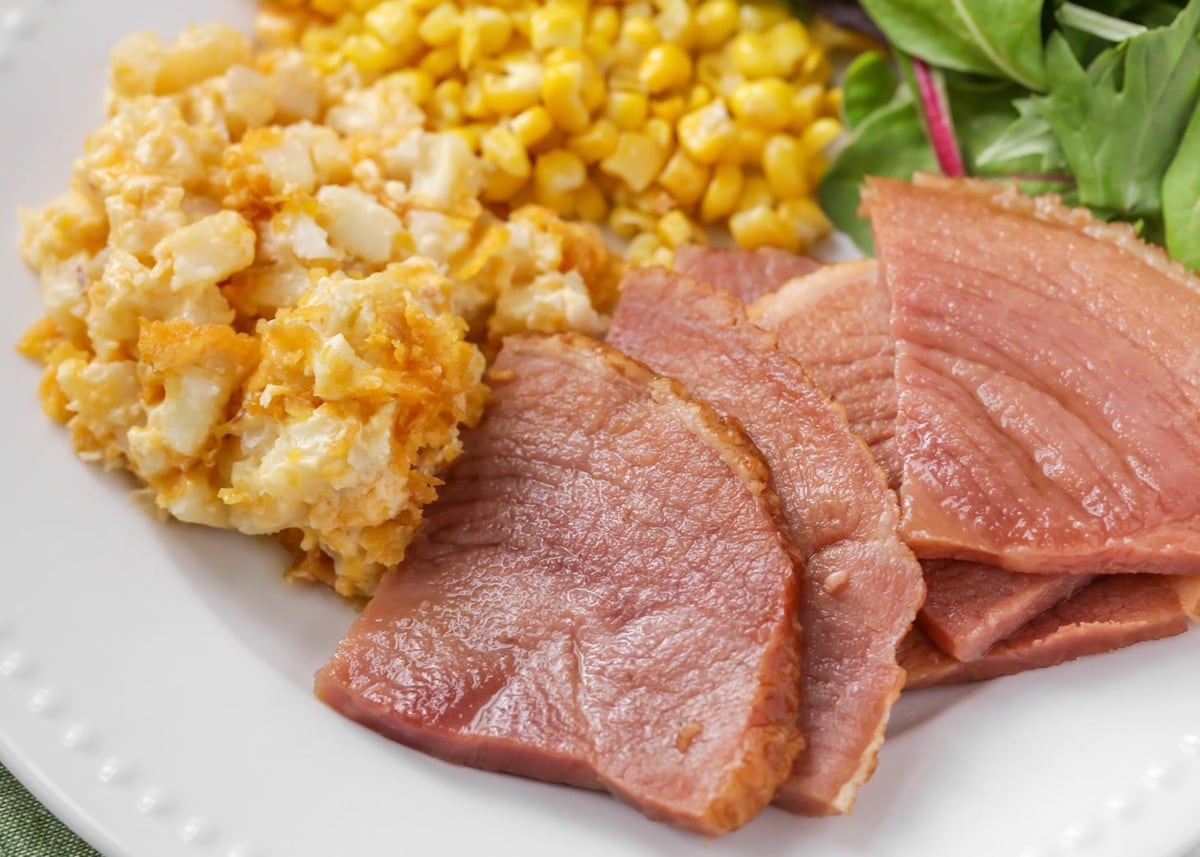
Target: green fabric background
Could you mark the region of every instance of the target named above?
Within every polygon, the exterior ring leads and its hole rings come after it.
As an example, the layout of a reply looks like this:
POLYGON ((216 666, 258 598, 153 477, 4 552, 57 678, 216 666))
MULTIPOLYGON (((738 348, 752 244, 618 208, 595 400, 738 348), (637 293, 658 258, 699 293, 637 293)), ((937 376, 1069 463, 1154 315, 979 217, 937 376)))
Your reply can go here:
POLYGON ((30 795, 4 767, 0 764, 0 857, 101 857, 98 853, 73 833, 30 795))

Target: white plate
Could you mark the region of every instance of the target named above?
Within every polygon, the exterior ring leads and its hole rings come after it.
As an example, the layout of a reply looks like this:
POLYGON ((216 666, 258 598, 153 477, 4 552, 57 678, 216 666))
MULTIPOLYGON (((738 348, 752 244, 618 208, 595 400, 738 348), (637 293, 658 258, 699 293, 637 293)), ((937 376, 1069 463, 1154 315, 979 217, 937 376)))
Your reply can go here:
MULTIPOLYGON (((123 857, 332 857, 385 854, 450 855, 804 855, 874 857, 1087 854, 1102 857, 1174 857, 1200 835, 1200 633, 970 689, 920 694, 903 701, 873 778, 851 818, 807 821, 772 809, 739 833, 713 843, 651 823, 602 795, 455 768, 390 743, 325 710, 310 694, 310 679, 354 615, 326 593, 282 583, 283 556, 271 545, 235 535, 155 522, 128 501, 129 482, 76 461, 63 431, 41 414, 34 394, 39 370, 13 353, 12 344, 40 311, 36 283, 15 257, 16 204, 43 204, 63 188, 85 132, 100 121, 107 50, 122 34, 149 26, 170 35, 201 13, 189 1, 0 2, 0 97, 5 132, 0 137, 0 283, 0 375, 7 404, 0 430, 0 503, 7 554, 0 590, 0 758, 58 814, 107 854, 123 857)), ((249 2, 206 3, 203 15, 247 22, 249 2)))

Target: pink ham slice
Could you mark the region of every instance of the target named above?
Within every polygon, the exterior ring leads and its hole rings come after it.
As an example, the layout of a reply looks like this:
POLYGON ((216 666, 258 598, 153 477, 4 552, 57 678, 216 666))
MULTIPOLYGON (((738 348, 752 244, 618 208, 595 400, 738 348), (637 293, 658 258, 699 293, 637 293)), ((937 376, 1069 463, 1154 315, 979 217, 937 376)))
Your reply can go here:
POLYGON ((983 560, 1015 571, 1037 573, 1147 572, 1194 573, 1200 571, 1200 379, 1195 346, 1200 340, 1200 280, 1136 237, 1129 226, 1099 223, 1084 212, 978 181, 923 177, 912 183, 872 178, 866 198, 884 279, 891 293, 897 354, 898 442, 903 461, 904 535, 920 556, 983 560))
POLYGON ((508 339, 491 372, 496 397, 483 424, 464 437, 464 451, 403 566, 389 575, 316 680, 316 693, 333 708, 391 738, 454 762, 609 791, 654 818, 712 835, 744 824, 771 800, 803 742, 796 727, 798 664, 795 549, 787 541, 764 463, 747 439, 669 381, 584 336, 508 339))
POLYGON ((696 245, 684 245, 677 249, 674 260, 674 270, 730 292, 741 301, 748 303, 777 289, 789 280, 812 272, 821 267, 821 263, 814 259, 773 248, 762 248, 752 251, 717 249, 696 245))
MULTIPOLYGON (((801 362, 820 386, 844 407, 852 428, 867 441, 895 489, 899 487, 902 465, 895 442, 896 398, 890 300, 874 259, 827 266, 805 277, 790 282, 750 307, 750 318, 778 335, 779 347, 801 362)), ((942 650, 965 662, 978 659, 997 643, 1088 582, 1086 577, 1015 574, 986 564, 947 560, 923 562, 927 596, 917 621, 942 650)))
POLYGON ((660 372, 676 378, 723 413, 738 420, 766 457, 789 525, 807 560, 800 615, 807 640, 800 725, 810 743, 776 801, 785 808, 810 815, 849 812, 858 787, 870 776, 892 705, 904 680, 895 660, 897 645, 909 629, 925 592, 918 564, 896 534, 899 505, 863 441, 852 433, 842 411, 833 405, 798 364, 776 348, 773 335, 747 322, 744 306, 727 293, 690 278, 658 268, 640 268, 626 274, 608 341, 660 372))
POLYGON ((1087 655, 1109 652, 1139 642, 1176 635, 1187 630, 1188 622, 1172 580, 1150 575, 1115 575, 1098 577, 1075 596, 1064 601, 991 650, 984 658, 966 664, 943 653, 921 631, 914 631, 901 647, 900 660, 908 672, 907 690, 936 685, 977 681, 1055 665, 1087 655))

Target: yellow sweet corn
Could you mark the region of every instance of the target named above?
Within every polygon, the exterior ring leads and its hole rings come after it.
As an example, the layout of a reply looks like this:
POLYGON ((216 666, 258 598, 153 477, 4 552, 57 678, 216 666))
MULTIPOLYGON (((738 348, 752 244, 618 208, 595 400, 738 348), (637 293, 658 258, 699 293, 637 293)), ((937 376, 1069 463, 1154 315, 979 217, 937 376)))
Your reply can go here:
POLYGON ((507 209, 536 200, 563 214, 608 223, 615 232, 632 239, 630 258, 660 259, 681 241, 700 238, 698 223, 728 226, 741 246, 806 247, 830 228, 811 195, 827 166, 826 148, 841 134, 842 91, 830 85, 830 52, 879 48, 819 18, 803 23, 791 16, 781 0, 353 0, 266 0, 255 29, 272 46, 298 45, 321 70, 331 72, 350 62, 367 81, 389 73, 426 115, 428 127, 455 131, 490 165, 481 195, 485 202, 507 209))
POLYGON ((790 222, 778 212, 766 205, 758 205, 734 214, 729 221, 730 232, 738 246, 744 249, 751 250, 766 246, 779 247, 796 253, 800 248, 800 240, 790 222))

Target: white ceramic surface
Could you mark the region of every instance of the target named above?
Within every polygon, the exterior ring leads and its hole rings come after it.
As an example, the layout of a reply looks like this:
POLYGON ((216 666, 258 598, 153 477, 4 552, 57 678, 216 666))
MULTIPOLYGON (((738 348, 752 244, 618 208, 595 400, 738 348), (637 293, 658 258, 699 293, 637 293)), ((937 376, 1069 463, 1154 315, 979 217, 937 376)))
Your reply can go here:
POLYGON ((39 313, 38 286, 16 257, 16 204, 41 205, 64 187, 84 135, 100 119, 107 50, 122 34, 147 27, 169 35, 194 19, 249 20, 249 1, 0 0, 0 283, 0 371, 6 416, 0 424, 0 513, 6 559, 0 575, 0 758, 76 830, 112 857, 355 857, 385 854, 594 855, 819 855, 823 857, 1003 857, 1069 855, 1175 857, 1200 835, 1200 633, 974 688, 922 693, 903 700, 875 774, 852 817, 807 821, 771 809, 744 830, 714 843, 652 824, 604 796, 451 767, 392 744, 332 714, 310 696, 310 677, 354 615, 324 592, 282 583, 283 555, 268 542, 154 521, 128 501, 128 480, 87 467, 72 456, 65 433, 42 414, 34 394, 39 370, 13 353, 13 343, 39 313))

